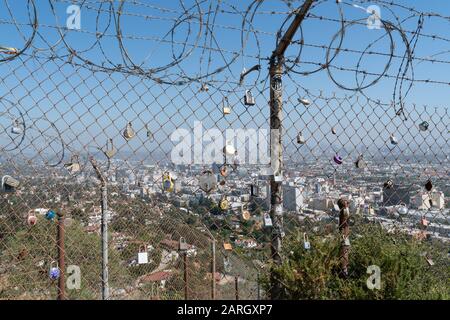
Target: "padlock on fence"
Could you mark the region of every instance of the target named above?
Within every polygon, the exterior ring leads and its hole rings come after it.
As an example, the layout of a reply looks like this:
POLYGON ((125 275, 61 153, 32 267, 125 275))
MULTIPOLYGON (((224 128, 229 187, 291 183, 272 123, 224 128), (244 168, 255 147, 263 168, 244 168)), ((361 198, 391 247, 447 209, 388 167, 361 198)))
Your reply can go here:
POLYGON ((153 134, 149 128, 147 124, 144 125, 144 126, 146 130, 146 134, 147 138, 151 141, 153 141, 154 137, 153 134))
POLYGON ((52 280, 57 280, 60 276, 60 270, 57 262, 56 261, 52 261, 50 264, 49 273, 49 278, 52 280))
POLYGON ((367 167, 367 165, 364 159, 363 160, 363 155, 359 155, 355 163, 356 168, 362 169, 367 167))
POLYGON ((172 178, 169 172, 165 172, 162 177, 162 185, 163 191, 168 192, 172 192, 174 189, 174 183, 172 178))
POLYGON ((133 128, 132 129, 132 124, 133 123, 129 122, 123 132, 123 137, 128 141, 135 137, 135 132, 133 128))
POLYGON ((16 179, 8 175, 6 175, 2 177, 1 184, 1 188, 3 192, 13 192, 20 186, 20 182, 16 179))
POLYGON ((341 165, 343 163, 343 159, 340 155, 336 154, 333 158, 333 159, 336 164, 341 165))
POLYGON ((425 217, 424 215, 421 219, 421 225, 425 227, 428 227, 429 223, 429 222, 425 217))
POLYGON ((234 155, 236 150, 235 149, 231 141, 227 141, 223 149, 223 152, 225 156, 232 156, 234 155))
POLYGON ((49 221, 53 221, 56 216, 56 213, 52 210, 48 210, 46 214, 45 215, 45 219, 49 221))
POLYGON ((407 204, 401 203, 397 210, 398 214, 400 215, 404 215, 408 214, 408 209, 406 205, 407 204))
POLYGON ((184 237, 180 237, 179 242, 179 251, 186 251, 190 248, 189 247, 184 237))
POLYGON ((303 239, 304 249, 306 250, 310 250, 311 248, 311 244, 309 240, 308 236, 305 231, 303 234, 303 239))
POLYGON ((20 122, 16 119, 15 121, 14 119, 13 127, 12 125, 11 132, 12 134, 19 135, 23 133, 22 127, 20 126, 20 122))
POLYGON ((351 246, 350 245, 350 240, 348 236, 344 236, 343 239, 343 245, 347 247, 351 246))
POLYGON ((427 131, 429 127, 429 123, 426 121, 424 121, 420 123, 419 126, 419 130, 422 131, 427 131))
POLYGON ((37 218, 35 213, 31 211, 30 211, 27 216, 27 223, 29 226, 33 226, 36 225, 37 221, 37 218))
POLYGON ((229 172, 227 164, 225 164, 221 166, 220 170, 220 174, 222 177, 226 177, 228 176, 228 172, 229 172))
POLYGON ((302 145, 306 143, 306 140, 303 135, 302 132, 299 132, 297 136, 297 144, 298 144, 302 145))
POLYGON ((332 127, 331 131, 333 135, 336 135, 337 133, 337 131, 335 127, 332 127))
POLYGON ((272 227, 273 225, 272 220, 269 213, 264 213, 264 223, 265 227, 272 227))
POLYGON ((251 217, 251 216, 250 212, 246 209, 242 208, 242 216, 243 220, 248 221, 251 217))
POLYGON ((386 181, 383 186, 384 186, 385 189, 392 189, 394 185, 393 181, 389 179, 389 180, 386 181))
POLYGON ((244 97, 244 104, 248 106, 252 106, 255 105, 255 99, 250 90, 246 90, 244 97))
POLYGON ((139 247, 138 258, 138 264, 147 264, 148 262, 148 256, 147 247, 146 245, 142 245, 139 247))
POLYGON ((207 84, 203 83, 202 83, 199 91, 202 92, 208 92, 209 90, 209 86, 207 84))
POLYGON ((231 108, 229 104, 227 96, 226 98, 225 96, 222 103, 223 113, 225 115, 227 115, 231 113, 231 108))
POLYGON ((304 98, 298 98, 298 101, 305 106, 309 106, 311 103, 308 99, 304 98))
POLYGON ((229 202, 226 197, 225 195, 224 198, 223 196, 219 203, 219 206, 222 211, 227 211, 229 208, 229 202))
POLYGON ((390 143, 393 145, 397 145, 398 143, 398 139, 393 135, 395 134, 391 134, 390 137, 390 143))
POLYGON ((69 163, 64 164, 64 166, 69 172, 69 173, 73 174, 77 173, 81 171, 81 164, 80 166, 78 155, 72 155, 71 160, 69 163))
POLYGON ((113 140, 112 138, 108 140, 106 144, 106 148, 104 152, 104 153, 108 159, 111 159, 117 152, 113 144, 113 140), (109 141, 109 145, 108 143, 109 141))

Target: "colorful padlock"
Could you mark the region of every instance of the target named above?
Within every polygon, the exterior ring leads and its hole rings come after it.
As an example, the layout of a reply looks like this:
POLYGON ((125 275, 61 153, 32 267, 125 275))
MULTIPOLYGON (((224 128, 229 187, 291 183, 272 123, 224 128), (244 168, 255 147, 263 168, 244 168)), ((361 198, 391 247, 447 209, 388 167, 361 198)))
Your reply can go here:
POLYGON ((58 262, 52 261, 50 265, 49 274, 50 279, 53 280, 57 280, 60 276, 60 270, 57 263, 58 262))
POLYGON ((50 220, 48 221, 52 221, 55 218, 56 214, 53 210, 48 210, 46 214, 45 215, 45 219, 50 220))
POLYGON ((37 218, 34 212, 30 212, 28 213, 27 222, 29 226, 34 226, 37 222, 37 218))
POLYGON ((174 188, 174 185, 173 180, 169 172, 165 172, 163 175, 162 180, 162 186, 164 191, 168 192, 172 192, 174 188))
POLYGON ((333 157, 334 162, 339 165, 341 165, 343 162, 343 158, 337 154, 333 157))

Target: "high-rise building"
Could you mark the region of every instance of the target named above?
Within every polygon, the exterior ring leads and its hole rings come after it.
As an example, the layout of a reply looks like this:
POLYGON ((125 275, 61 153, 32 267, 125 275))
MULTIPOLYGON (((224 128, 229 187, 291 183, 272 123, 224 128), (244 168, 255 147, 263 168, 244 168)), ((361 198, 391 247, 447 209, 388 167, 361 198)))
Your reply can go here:
POLYGON ((304 203, 304 200, 302 191, 303 191, 301 186, 294 185, 290 184, 286 185, 283 185, 283 205, 286 210, 299 212, 303 207, 304 203))

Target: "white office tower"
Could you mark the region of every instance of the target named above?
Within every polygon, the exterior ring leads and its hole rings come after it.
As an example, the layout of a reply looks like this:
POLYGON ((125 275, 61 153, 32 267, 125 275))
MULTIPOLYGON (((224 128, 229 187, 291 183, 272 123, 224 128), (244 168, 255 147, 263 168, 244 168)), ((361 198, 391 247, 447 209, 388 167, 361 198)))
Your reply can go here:
POLYGON ((290 185, 283 185, 283 205, 285 210, 299 212, 303 207, 304 204, 303 189, 301 186, 297 186, 293 184, 288 184, 290 185))

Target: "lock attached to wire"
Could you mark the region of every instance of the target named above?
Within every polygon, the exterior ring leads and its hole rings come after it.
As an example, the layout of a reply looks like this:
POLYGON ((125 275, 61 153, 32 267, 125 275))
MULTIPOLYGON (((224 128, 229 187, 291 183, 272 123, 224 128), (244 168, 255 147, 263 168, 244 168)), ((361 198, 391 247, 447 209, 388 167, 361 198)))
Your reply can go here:
POLYGON ((15 119, 13 123, 13 125, 11 129, 11 133, 17 135, 19 135, 23 133, 23 128, 22 130, 23 124, 24 123, 20 123, 19 120, 15 119))
POLYGON ((107 140, 106 147, 106 151, 105 149, 104 153, 108 159, 111 159, 117 152, 113 144, 113 139, 109 139, 109 144, 107 140), (110 147, 109 145, 110 144, 110 147))
POLYGON ((222 211, 227 211, 229 208, 229 202, 226 196, 223 196, 219 203, 219 206, 222 211))
POLYGON ((390 141, 392 145, 397 145, 398 143, 398 139, 393 135, 395 134, 391 134, 390 137, 390 141))
POLYGON ((6 175, 2 177, 1 184, 1 188, 3 192, 14 192, 20 185, 20 181, 8 175, 6 175))
POLYGON ((246 90, 244 98, 244 104, 248 106, 252 106, 255 105, 255 99, 250 90, 246 90))
POLYGON ((50 264, 49 273, 49 278, 52 280, 57 280, 60 276, 60 270, 57 262, 56 261, 52 261, 50 264))
POLYGON ((222 104, 223 110, 223 114, 225 115, 229 115, 231 112, 231 108, 229 104, 228 98, 226 97, 224 97, 222 104))
POLYGON ((429 123, 426 121, 424 121, 420 123, 419 126, 419 130, 422 131, 427 131, 429 127, 429 123))
POLYGON ((184 237, 180 237, 179 242, 179 251, 186 252, 189 248, 189 246, 186 241, 184 237))
POLYGON ((80 172, 81 168, 81 164, 80 166, 78 155, 72 155, 71 160, 69 163, 64 164, 64 167, 70 172, 68 173, 74 174, 80 172))
POLYGON ((168 192, 172 192, 174 189, 174 184, 173 179, 168 171, 163 174, 162 181, 162 186, 164 191, 168 192))
POLYGON ((355 163, 356 168, 362 169, 367 167, 367 164, 363 158, 363 155, 359 155, 355 163))
POLYGON ((297 144, 298 144, 302 145, 306 143, 306 140, 302 133, 303 132, 299 132, 297 136, 297 144))
POLYGON ((304 98, 298 98, 298 101, 305 106, 309 106, 311 103, 308 99, 304 98))
POLYGON ((264 213, 264 215, 263 220, 264 218, 264 223, 265 227, 272 227, 273 225, 272 220, 269 214, 270 213, 265 212, 267 213, 264 213))
POLYGON ((9 55, 14 55, 19 53, 19 50, 17 48, 11 47, 0 46, 0 53, 1 53, 9 55))
POLYGON ((343 159, 340 155, 336 154, 333 158, 333 159, 336 164, 341 165, 343 163, 343 159))
POLYGON ((311 248, 311 244, 309 240, 308 236, 305 231, 305 233, 303 233, 303 237, 304 247, 305 250, 310 250, 311 248))
POLYGON ((153 141, 154 137, 152 132, 150 130, 147 124, 145 124, 146 134, 147 138, 151 141, 153 141))
POLYGON ((135 137, 135 133, 132 127, 132 124, 133 123, 129 122, 123 132, 123 137, 128 141, 135 137))

